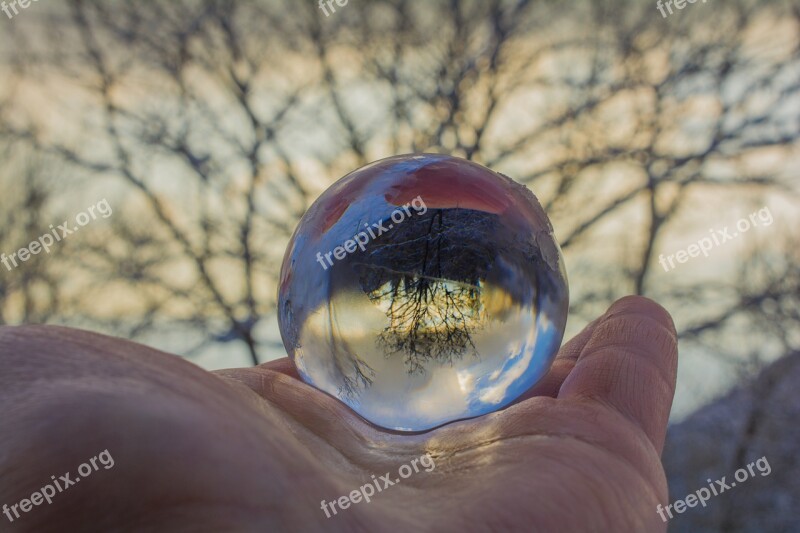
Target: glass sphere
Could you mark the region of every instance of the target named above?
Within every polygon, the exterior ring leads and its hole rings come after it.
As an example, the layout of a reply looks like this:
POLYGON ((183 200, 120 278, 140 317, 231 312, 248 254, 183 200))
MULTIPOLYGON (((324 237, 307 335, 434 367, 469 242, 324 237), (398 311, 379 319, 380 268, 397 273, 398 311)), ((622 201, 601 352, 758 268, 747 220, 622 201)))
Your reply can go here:
POLYGON ((450 156, 428 154, 391 157, 369 164, 345 176, 324 192, 303 217, 289 243, 282 266, 279 293, 279 322, 282 340, 304 381, 337 398, 375 425, 401 431, 419 431, 498 410, 515 400, 547 373, 561 343, 568 311, 568 287, 563 259, 546 214, 528 188, 475 163, 450 156))

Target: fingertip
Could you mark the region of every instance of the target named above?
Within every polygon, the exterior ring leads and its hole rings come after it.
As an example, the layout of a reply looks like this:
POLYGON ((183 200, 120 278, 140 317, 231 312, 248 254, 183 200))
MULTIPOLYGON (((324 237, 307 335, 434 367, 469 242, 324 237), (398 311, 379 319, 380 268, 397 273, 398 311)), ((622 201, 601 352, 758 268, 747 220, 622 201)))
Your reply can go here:
POLYGON ((610 306, 603 317, 602 322, 617 316, 624 316, 628 315, 645 316, 652 319, 663 326, 674 335, 677 335, 673 319, 669 312, 662 306, 656 302, 646 297, 634 295, 630 295, 619 299, 610 306))

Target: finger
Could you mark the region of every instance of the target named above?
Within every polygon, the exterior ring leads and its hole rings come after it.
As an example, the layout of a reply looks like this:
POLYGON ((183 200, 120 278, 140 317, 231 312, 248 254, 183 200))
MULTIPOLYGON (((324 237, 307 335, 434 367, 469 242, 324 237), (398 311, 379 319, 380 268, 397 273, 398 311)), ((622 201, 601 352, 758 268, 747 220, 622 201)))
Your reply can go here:
POLYGON ((266 370, 272 372, 276 372, 295 379, 302 380, 293 361, 288 357, 282 357, 253 367, 224 369, 214 371, 215 374, 238 379, 243 378, 260 370, 266 370))
POLYGON ((615 302, 594 328, 592 335, 580 353, 572 371, 565 379, 558 395, 559 399, 587 399, 603 403, 623 414, 639 426, 660 453, 663 446, 667 423, 675 389, 677 366, 677 340, 674 325, 668 312, 657 304, 645 298, 630 296, 615 302))
POLYGON ((297 379, 301 379, 293 362, 289 357, 282 358, 267 362, 260 365, 257 367, 260 368, 275 371, 297 379))
POLYGON ((563 382, 566 377, 572 370, 582 350, 591 337, 593 331, 599 320, 598 319, 588 324, 579 334, 574 337, 561 348, 548 373, 540 380, 518 398, 514 403, 518 403, 535 396, 543 396, 556 397, 563 382))
POLYGON ((329 440, 334 446, 348 442, 359 434, 372 434, 381 430, 358 415, 345 404, 334 397, 321 391, 302 381, 292 361, 288 358, 282 358, 250 368, 242 368, 218 370, 214 374, 245 385, 259 396, 277 406, 281 411, 313 432, 329 440))

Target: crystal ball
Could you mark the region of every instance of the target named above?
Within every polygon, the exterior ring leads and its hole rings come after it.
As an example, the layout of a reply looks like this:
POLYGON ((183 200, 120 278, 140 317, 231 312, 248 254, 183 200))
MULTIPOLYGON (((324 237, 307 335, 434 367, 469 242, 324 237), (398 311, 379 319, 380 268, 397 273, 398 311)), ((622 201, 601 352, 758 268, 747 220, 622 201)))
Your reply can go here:
POLYGON ((303 381, 339 399, 376 426, 399 431, 423 431, 453 421, 490 413, 510 404, 547 373, 563 338, 568 308, 568 285, 563 258, 550 222, 538 201, 528 189, 505 176, 473 162, 445 155, 421 154, 390 157, 357 169, 330 186, 304 214, 290 241, 282 265, 279 290, 279 326, 284 344, 303 381))

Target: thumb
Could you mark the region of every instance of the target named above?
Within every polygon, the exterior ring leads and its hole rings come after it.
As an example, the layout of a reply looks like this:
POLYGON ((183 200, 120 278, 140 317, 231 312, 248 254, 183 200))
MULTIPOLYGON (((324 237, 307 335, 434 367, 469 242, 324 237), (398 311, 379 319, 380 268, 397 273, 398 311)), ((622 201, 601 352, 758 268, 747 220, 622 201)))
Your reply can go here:
POLYGON ((581 351, 573 369, 563 382, 558 398, 580 398, 600 402, 624 415, 642 429, 659 453, 663 447, 667 424, 674 394, 677 370, 677 340, 675 328, 669 313, 659 305, 643 297, 630 296, 615 302, 595 326, 590 338, 581 351))

